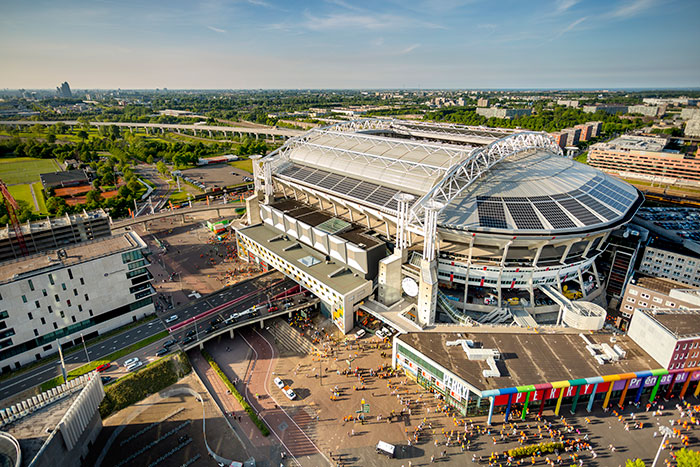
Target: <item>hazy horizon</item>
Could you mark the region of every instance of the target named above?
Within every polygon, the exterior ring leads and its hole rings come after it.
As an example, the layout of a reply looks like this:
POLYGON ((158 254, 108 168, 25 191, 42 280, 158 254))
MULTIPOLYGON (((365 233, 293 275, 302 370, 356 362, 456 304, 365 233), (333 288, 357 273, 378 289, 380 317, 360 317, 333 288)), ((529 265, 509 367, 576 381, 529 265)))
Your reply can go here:
POLYGON ((481 2, 477 0, 388 0, 382 3, 338 0, 292 1, 254 0, 189 2, 178 0, 169 2, 97 1, 87 4, 73 0, 61 2, 5 0, 0 26, 0 89, 51 89, 67 80, 73 89, 176 90, 412 89, 539 90, 686 89, 700 88, 700 30, 697 26, 700 3, 689 0, 550 0, 481 2))

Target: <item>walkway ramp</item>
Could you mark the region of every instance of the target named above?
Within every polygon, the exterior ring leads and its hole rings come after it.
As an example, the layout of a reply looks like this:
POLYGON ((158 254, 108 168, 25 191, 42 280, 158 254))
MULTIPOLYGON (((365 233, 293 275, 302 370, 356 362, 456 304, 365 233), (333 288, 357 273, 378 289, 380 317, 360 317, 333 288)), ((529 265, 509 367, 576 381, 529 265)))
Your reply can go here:
POLYGON ((455 308, 452 304, 450 299, 442 291, 438 290, 437 295, 437 308, 447 314, 452 321, 456 324, 474 326, 478 325, 478 323, 455 308))
POLYGON ((522 327, 537 327, 538 324, 531 314, 525 309, 523 305, 519 305, 517 306, 511 306, 510 310, 513 316, 515 323, 522 327))

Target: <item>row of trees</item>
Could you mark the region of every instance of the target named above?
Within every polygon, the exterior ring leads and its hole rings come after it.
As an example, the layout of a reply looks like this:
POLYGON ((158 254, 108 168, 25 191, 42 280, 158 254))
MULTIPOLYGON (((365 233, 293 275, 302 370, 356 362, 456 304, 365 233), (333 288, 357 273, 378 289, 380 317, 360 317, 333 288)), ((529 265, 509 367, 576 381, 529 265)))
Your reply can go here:
POLYGON ((557 131, 590 121, 602 121, 604 133, 623 132, 642 127, 645 123, 642 118, 624 119, 616 115, 612 115, 602 112, 592 113, 585 113, 579 109, 558 106, 553 108, 542 108, 533 115, 516 117, 511 119, 487 118, 476 113, 474 108, 461 107, 457 108, 447 108, 428 113, 424 116, 425 120, 441 121, 469 125, 482 125, 491 127, 522 128, 537 131, 543 131, 550 132, 557 131))

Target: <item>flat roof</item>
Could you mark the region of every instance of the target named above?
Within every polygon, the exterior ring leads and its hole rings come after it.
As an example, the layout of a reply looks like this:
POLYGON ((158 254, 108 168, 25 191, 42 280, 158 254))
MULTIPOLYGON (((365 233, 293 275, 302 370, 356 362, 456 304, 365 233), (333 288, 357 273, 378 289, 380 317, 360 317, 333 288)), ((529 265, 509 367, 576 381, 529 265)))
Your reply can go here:
POLYGON ((677 338, 687 337, 700 335, 700 311, 660 310, 643 309, 642 311, 669 331, 677 338))
MULTIPOLYGON (((108 220, 108 214, 101 208, 94 211, 72 214, 67 214, 61 217, 49 218, 32 222, 28 222, 20 225, 23 235, 33 234, 38 232, 51 230, 75 224, 78 224, 100 219, 108 220)), ((8 238, 10 230, 10 226, 8 223, 0 232, 0 239, 8 238)), ((14 239, 14 230, 13 237, 14 239)))
POLYGON ((637 281, 632 284, 641 287, 668 295, 672 289, 686 289, 688 285, 668 279, 661 278, 645 275, 637 272, 634 277, 635 281, 637 281))
POLYGON ((0 263, 0 285, 19 279, 80 263, 117 253, 147 247, 142 240, 135 232, 131 231, 120 235, 105 237, 64 247, 59 249, 54 249, 25 257, 0 263), (65 250, 66 256, 59 259, 56 250, 65 250))
POLYGON ((354 290, 368 282, 361 273, 357 273, 346 265, 333 260, 326 264, 324 255, 290 237, 286 240, 279 231, 264 224, 252 226, 238 230, 241 234, 249 238, 296 267, 302 270, 317 280, 343 295, 354 290), (300 260, 308 255, 320 260, 320 262, 310 267, 306 267, 300 260), (345 272, 328 277, 340 270, 345 267, 345 272))
MULTIPOLYGON (((408 345, 469 383, 480 391, 609 375, 643 371, 658 368, 658 363, 627 336, 617 336, 616 344, 626 351, 626 357, 617 362, 600 365, 589 353, 583 340, 578 334, 508 333, 435 333, 416 332, 397 336, 398 340, 408 345), (482 372, 489 367, 485 361, 469 360, 461 346, 447 346, 445 342, 468 338, 485 349, 497 349, 501 357, 497 364, 501 377, 485 378, 482 372)), ((586 339, 595 344, 610 343, 610 334, 585 334, 586 339)))
POLYGON ((47 185, 62 184, 66 182, 71 182, 84 180, 88 179, 86 172, 82 169, 76 169, 72 170, 62 171, 40 174, 40 179, 43 185, 47 185))
POLYGON ((661 152, 667 144, 668 140, 666 138, 631 135, 624 135, 607 142, 601 143, 597 143, 593 146, 598 146, 610 150, 632 150, 656 152, 661 152))

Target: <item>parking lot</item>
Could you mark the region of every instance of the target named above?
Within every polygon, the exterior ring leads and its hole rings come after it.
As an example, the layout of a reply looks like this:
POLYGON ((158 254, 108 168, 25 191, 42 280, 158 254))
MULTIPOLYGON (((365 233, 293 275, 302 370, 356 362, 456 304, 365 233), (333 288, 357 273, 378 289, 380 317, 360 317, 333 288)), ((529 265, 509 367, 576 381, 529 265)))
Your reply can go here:
POLYGON ((247 182, 246 177, 250 178, 251 174, 241 169, 225 164, 215 164, 188 169, 182 171, 182 176, 202 184, 205 188, 210 189, 218 187, 220 188, 232 186, 247 182))

